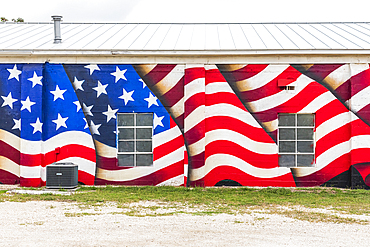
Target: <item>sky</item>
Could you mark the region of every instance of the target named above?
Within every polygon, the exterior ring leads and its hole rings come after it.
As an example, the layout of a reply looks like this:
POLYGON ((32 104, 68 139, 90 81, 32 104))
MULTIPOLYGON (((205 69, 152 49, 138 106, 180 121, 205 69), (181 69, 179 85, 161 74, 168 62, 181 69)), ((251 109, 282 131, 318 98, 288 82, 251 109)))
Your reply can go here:
POLYGON ((21 17, 27 22, 51 22, 51 15, 62 15, 64 22, 88 22, 99 23, 103 22, 142 23, 236 23, 283 22, 370 22, 370 11, 368 0, 352 0, 348 1, 332 0, 312 0, 308 1, 292 0, 187 0, 180 1, 176 0, 16 0, 14 1, 1 1, 0 16, 10 19, 21 17))

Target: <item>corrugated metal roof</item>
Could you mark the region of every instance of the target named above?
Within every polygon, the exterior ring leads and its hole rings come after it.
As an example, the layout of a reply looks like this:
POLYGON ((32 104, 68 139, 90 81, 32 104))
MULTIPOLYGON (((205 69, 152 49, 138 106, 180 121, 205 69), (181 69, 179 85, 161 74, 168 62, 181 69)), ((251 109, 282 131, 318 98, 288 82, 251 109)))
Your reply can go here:
POLYGON ((334 50, 339 53, 349 51, 362 53, 370 51, 370 23, 261 23, 203 24, 199 23, 195 24, 126 23, 61 23, 62 44, 54 44, 53 23, 23 23, 19 24, 9 23, 0 23, 0 52, 42 51, 67 53, 84 51, 97 54, 104 51, 117 52, 133 52, 178 53, 194 52, 216 54, 221 52, 248 53, 287 51, 300 53, 309 52, 323 53, 334 50))

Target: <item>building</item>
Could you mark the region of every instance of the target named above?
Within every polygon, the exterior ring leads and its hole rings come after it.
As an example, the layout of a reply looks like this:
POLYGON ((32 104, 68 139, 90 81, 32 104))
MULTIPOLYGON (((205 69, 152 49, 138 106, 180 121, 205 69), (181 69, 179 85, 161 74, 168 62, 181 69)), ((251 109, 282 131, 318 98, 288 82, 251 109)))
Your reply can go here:
POLYGON ((328 186, 369 188, 370 184, 370 97, 370 23, 278 23, 238 24, 160 24, 61 23, 61 17, 53 16, 53 23, 0 23, 0 183, 19 183, 23 186, 41 186, 45 184, 45 167, 55 162, 73 162, 79 165, 79 183, 96 184, 202 186, 229 185, 258 186, 328 186))

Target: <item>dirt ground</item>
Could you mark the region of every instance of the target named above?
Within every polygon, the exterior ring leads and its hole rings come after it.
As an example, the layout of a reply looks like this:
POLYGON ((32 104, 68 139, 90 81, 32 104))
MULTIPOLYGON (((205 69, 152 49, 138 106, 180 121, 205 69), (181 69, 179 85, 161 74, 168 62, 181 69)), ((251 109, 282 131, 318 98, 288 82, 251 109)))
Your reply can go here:
MULTIPOLYGON (((162 216, 128 216, 127 212, 133 208, 139 209, 139 214, 153 215, 153 208, 161 215, 170 212, 171 207, 153 202, 144 202, 134 203, 122 208, 113 203, 109 203, 99 206, 88 207, 82 204, 51 201, 12 202, 0 202, 0 246, 116 246, 277 246, 370 246, 370 215, 338 215, 337 211, 333 214, 342 217, 348 217, 365 222, 364 224, 350 223, 332 223, 324 222, 314 223, 302 220, 298 220, 279 214, 267 214, 260 209, 244 214, 230 215, 232 214, 200 215, 193 214, 199 209, 182 207, 181 209, 184 213, 162 216)), ((319 209, 297 208, 301 211, 303 210, 319 213, 332 214, 331 210, 319 209)), ((19 186, 0 185, 0 190, 13 190, 19 186)))
MULTIPOLYGON (((122 214, 122 209, 114 205, 108 205, 90 208, 84 208, 77 204, 51 201, 31 201, 27 202, 0 202, 0 246, 154 246, 295 246, 370 246, 370 228, 368 224, 364 225, 358 224, 314 223, 288 218, 281 215, 265 214, 261 212, 239 215, 220 214, 216 215, 199 215, 183 214, 164 216, 151 216, 139 217, 122 214)), ((368 216, 363 216, 368 220, 368 216)))

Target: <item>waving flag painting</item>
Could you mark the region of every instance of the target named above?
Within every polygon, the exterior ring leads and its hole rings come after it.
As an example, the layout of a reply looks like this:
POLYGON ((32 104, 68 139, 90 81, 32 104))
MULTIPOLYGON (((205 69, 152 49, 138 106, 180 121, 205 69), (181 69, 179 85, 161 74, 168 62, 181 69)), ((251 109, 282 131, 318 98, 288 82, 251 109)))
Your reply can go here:
POLYGON ((326 186, 370 188, 370 158, 366 155, 370 150, 370 114, 368 109, 370 97, 367 92, 370 84, 369 64, 221 64, 217 65, 183 64, 43 64, 0 64, 0 183, 17 184, 24 186, 44 186, 46 181, 45 167, 55 162, 71 162, 78 165, 78 180, 80 184, 93 185, 115 184, 120 185, 150 185, 201 186, 234 185, 251 186, 326 186))

